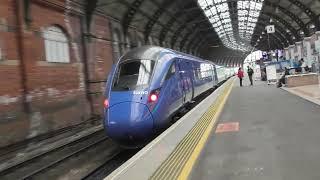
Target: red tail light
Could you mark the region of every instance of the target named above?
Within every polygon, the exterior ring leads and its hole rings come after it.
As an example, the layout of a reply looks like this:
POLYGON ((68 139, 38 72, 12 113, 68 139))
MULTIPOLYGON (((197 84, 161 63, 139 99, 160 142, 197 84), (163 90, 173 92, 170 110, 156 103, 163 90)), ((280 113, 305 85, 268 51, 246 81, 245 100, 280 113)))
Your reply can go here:
POLYGON ((152 91, 151 92, 149 95, 148 101, 151 102, 156 102, 158 100, 160 92, 160 88, 152 91))
POLYGON ((109 107, 109 103, 108 99, 105 99, 104 103, 104 107, 107 108, 109 107))

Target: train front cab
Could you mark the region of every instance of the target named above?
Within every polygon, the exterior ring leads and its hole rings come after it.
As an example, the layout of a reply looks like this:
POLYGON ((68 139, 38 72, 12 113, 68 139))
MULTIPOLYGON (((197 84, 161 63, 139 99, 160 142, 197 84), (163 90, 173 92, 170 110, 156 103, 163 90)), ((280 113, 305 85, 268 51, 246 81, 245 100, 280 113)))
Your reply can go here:
POLYGON ((206 63, 185 59, 173 55, 163 53, 159 59, 151 60, 132 59, 134 60, 120 59, 116 68, 113 69, 108 80, 105 105, 105 120, 104 122, 107 133, 110 137, 121 145, 128 147, 138 147, 144 145, 156 135, 171 124, 171 117, 177 110, 185 105, 195 97, 209 89, 214 87, 214 76, 213 65, 206 63), (206 64, 206 66, 203 65, 201 70, 201 63, 206 64))
POLYGON ((135 59, 131 60, 120 60, 116 68, 113 68, 111 75, 108 79, 108 83, 106 92, 105 109, 105 126, 108 136, 110 137, 120 144, 128 147, 144 145, 147 140, 146 138, 151 137, 153 132, 153 116, 148 106, 152 105, 157 99, 157 92, 150 93, 150 84, 155 64, 155 61, 151 60, 146 60, 135 59))
POLYGON ((192 100, 192 86, 190 77, 186 68, 182 63, 178 63, 180 59, 167 59, 171 56, 164 56, 158 60, 125 60, 121 59, 116 68, 113 68, 112 72, 109 78, 106 92, 105 111, 105 127, 109 136, 121 145, 128 147, 136 147, 143 146, 159 132, 166 128, 170 125, 171 115, 181 107, 188 100, 192 100))

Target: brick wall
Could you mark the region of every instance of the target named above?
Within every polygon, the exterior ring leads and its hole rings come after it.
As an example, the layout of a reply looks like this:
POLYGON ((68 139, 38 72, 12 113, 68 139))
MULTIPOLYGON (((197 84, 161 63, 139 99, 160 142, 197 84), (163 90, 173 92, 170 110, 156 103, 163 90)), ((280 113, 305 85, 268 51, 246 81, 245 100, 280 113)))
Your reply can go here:
POLYGON ((90 40, 89 47, 89 51, 88 66, 89 70, 90 92, 92 92, 93 109, 95 114, 101 114, 103 109, 100 107, 103 103, 104 99, 103 93, 105 88, 105 81, 107 77, 107 72, 109 72, 113 62, 111 35, 109 26, 109 22, 106 17, 98 16, 93 16, 93 23, 91 27, 91 34, 94 36, 90 40))
POLYGON ((4 0, 0 2, 0 48, 2 56, 0 63, 0 146, 4 145, 11 142, 24 137, 27 133, 25 129, 28 127, 28 123, 27 116, 24 112, 23 101, 22 103, 23 91, 22 86, 21 65, 18 54, 17 39, 16 18, 16 10, 15 5, 13 0, 4 0))
MULTIPOLYGON (((112 64, 112 49, 110 39, 110 34, 108 20, 106 17, 95 15, 93 19, 93 33, 99 39, 92 38, 86 46, 88 49, 88 57, 86 61, 82 56, 83 48, 81 41, 81 28, 80 15, 64 8, 69 5, 65 0, 54 0, 46 1, 36 0, 30 1, 30 11, 31 23, 27 27, 22 16, 20 16, 23 24, 22 28, 21 39, 23 51, 19 51, 19 36, 18 22, 16 22, 17 12, 23 14, 14 0, 0 0, 0 48, 5 60, 0 60, 0 147, 54 130, 80 123, 90 118, 90 102, 93 105, 95 114, 101 114, 103 98, 102 94, 92 95, 92 102, 88 101, 85 85, 85 76, 90 81, 98 81, 105 80, 107 74, 112 64), (46 61, 45 54, 44 39, 42 33, 46 28, 54 25, 60 27, 67 35, 70 41, 69 45, 70 63, 50 63, 46 61), (86 75, 84 69, 85 64, 89 70, 86 75)), ((104 83, 89 83, 89 92, 103 92, 104 88, 104 83)), ((20 8, 23 1, 21 1, 20 8)))

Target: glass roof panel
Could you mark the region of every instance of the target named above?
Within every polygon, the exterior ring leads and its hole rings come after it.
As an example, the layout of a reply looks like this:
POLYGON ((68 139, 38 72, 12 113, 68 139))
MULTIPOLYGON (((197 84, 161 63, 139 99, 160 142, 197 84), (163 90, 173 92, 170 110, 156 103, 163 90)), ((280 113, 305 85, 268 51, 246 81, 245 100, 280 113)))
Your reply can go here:
POLYGON ((229 8, 227 0, 198 0, 198 4, 204 12, 207 17, 217 33, 222 42, 226 47, 239 50, 246 51, 252 50, 251 49, 250 45, 248 45, 251 38, 263 4, 263 0, 241 0, 237 1, 238 15, 238 26, 239 32, 236 31, 236 33, 239 33, 239 36, 235 36, 235 32, 232 26, 232 21, 230 17, 229 8))
POLYGON ((239 0, 237 3, 238 9, 238 13, 239 25, 238 23, 239 30, 239 34, 241 39, 249 41, 251 38, 255 27, 258 20, 259 15, 262 8, 263 0, 258 0, 260 1, 254 0, 239 0))

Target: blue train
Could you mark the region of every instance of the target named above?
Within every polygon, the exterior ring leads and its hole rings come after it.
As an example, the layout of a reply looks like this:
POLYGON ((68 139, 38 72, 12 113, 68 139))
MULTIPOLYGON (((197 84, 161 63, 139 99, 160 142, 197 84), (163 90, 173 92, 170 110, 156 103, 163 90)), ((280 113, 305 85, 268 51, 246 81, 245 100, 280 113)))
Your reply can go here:
POLYGON ((150 46, 144 46, 132 50, 124 55, 112 69, 107 81, 104 106, 105 114, 104 125, 108 136, 121 145, 128 148, 134 148, 144 146, 158 134, 168 127, 172 122, 173 115, 181 109, 193 101, 193 99, 210 89, 214 88, 220 83, 233 74, 222 66, 218 66, 209 61, 207 61, 182 53, 160 47, 150 46))

